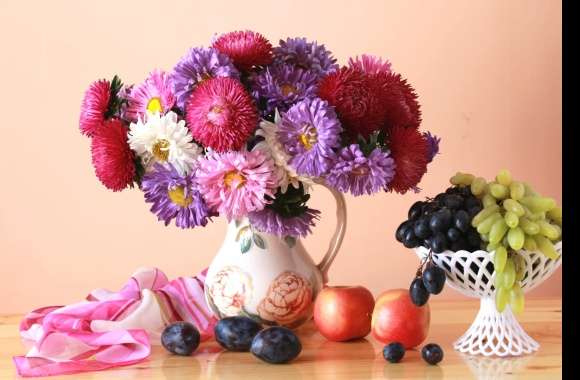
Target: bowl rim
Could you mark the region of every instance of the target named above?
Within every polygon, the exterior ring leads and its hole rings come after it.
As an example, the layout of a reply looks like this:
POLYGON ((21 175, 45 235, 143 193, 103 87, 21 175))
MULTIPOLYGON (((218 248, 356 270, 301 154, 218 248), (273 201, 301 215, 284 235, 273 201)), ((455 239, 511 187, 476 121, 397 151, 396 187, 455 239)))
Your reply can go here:
MULTIPOLYGON (((491 262, 493 265, 493 259, 494 251, 490 252, 482 250, 471 252, 463 250, 454 252, 449 250, 439 253, 433 253, 434 260, 440 256, 442 261, 445 258, 471 258, 470 264, 476 264, 478 268, 477 278, 482 277, 479 274, 481 268, 483 268, 491 262)), ((553 245, 560 252, 560 256, 553 260, 545 257, 540 251, 531 251, 521 250, 517 252, 528 252, 527 256, 531 260, 526 260, 528 263, 535 262, 538 256, 546 259, 546 261, 553 262, 552 266, 545 275, 542 280, 536 280, 536 277, 526 281, 522 288, 526 293, 538 286, 551 276, 562 263, 562 239, 553 245)), ((462 285, 467 282, 463 280, 458 283, 454 279, 459 278, 458 274, 443 267, 447 278, 450 282, 451 288, 469 297, 476 298, 482 298, 493 297, 495 290, 492 291, 490 286, 490 293, 483 294, 476 290, 462 285)), ((417 255, 421 261, 425 260, 428 256, 429 248, 422 246, 414 248, 417 255)), ((493 281, 496 271, 490 273, 489 281, 493 281)))
MULTIPOLYGON (((455 251, 447 250, 439 253, 431 252, 435 256, 455 256, 459 255, 482 256, 493 256, 496 251, 488 251, 480 249, 472 252, 464 250, 455 251)), ((417 253, 421 253, 422 257, 426 256, 429 252, 430 249, 424 246, 419 246, 414 248, 413 248, 417 253), (423 255, 422 251, 427 252, 423 255)), ((561 251, 562 247, 562 239, 557 242, 553 244, 556 249, 561 251)), ((529 251, 522 249, 517 252, 525 252, 535 254, 543 254, 539 251, 529 251)), ((553 260, 557 260, 561 258, 561 255, 556 259, 553 260)))

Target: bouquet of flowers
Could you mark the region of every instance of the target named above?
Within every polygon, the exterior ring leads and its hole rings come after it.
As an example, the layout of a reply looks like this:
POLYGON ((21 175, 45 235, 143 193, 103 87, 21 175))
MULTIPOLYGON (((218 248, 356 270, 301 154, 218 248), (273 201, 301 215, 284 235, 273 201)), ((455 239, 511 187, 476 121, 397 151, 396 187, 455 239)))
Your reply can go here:
POLYGON ((234 220, 246 217, 257 230, 281 236, 306 236, 320 213, 307 205, 310 185, 322 182, 342 192, 357 196, 374 194, 380 191, 404 193, 410 190, 419 191, 418 184, 439 149, 439 137, 419 131, 421 113, 415 90, 401 75, 393 72, 389 61, 367 55, 351 58, 346 66, 339 66, 326 46, 300 38, 288 38, 275 47, 261 34, 250 31, 237 31, 214 37, 210 47, 191 48, 169 72, 154 69, 140 85, 126 85, 117 77, 92 83, 86 92, 81 106, 80 131, 91 139, 92 162, 98 179, 109 189, 117 191, 136 186, 141 189, 154 214, 167 225, 173 222, 180 228, 204 227, 212 217, 221 216, 234 220))

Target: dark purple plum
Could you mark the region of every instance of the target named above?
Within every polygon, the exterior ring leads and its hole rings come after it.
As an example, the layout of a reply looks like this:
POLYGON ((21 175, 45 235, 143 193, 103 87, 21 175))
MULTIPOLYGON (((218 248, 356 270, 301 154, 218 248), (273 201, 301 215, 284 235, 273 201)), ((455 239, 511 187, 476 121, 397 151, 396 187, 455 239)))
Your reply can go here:
POLYGON ((192 324, 187 322, 176 322, 166 327, 162 333, 161 340, 163 347, 171 353, 182 356, 188 356, 192 354, 199 345, 200 341, 200 334, 196 327, 192 324))
POLYGON ((252 341, 257 334, 262 330, 262 326, 257 322, 248 317, 236 316, 223 318, 219 321, 214 328, 215 338, 218 343, 227 350, 234 351, 249 351, 251 347, 252 341))
POLYGON ((285 327, 275 326, 263 330, 256 335, 252 341, 251 350, 252 354, 264 361, 273 364, 279 364, 286 363, 294 359, 300 354, 302 347, 300 340, 293 331, 285 327))

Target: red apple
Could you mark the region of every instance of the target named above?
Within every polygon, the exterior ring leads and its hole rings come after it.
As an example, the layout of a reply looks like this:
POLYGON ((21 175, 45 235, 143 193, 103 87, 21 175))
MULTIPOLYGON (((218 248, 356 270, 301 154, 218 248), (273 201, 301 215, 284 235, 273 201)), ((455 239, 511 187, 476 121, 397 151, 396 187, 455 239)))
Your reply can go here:
POLYGON ((420 307, 413 304, 410 297, 408 289, 394 289, 383 292, 377 299, 372 317, 372 335, 379 341, 386 344, 393 342, 399 342, 406 348, 410 348, 420 345, 426 338, 428 333, 430 321, 430 309, 428 304, 420 307))
POLYGON ((367 289, 361 286, 336 286, 334 287, 326 287, 319 293, 315 301, 314 310, 314 322, 320 333, 329 340, 334 341, 345 341, 365 337, 370 332, 371 326, 371 320, 374 304, 374 298, 371 292, 367 289))

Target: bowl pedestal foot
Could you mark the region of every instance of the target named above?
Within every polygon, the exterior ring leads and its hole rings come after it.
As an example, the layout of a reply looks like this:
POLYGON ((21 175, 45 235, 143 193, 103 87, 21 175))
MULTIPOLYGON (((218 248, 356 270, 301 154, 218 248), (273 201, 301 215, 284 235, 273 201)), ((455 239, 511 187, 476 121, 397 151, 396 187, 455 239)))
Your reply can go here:
POLYGON ((531 353, 539 349, 539 344, 526 333, 516 319, 510 309, 508 304, 503 313, 499 313, 495 306, 495 300, 490 297, 485 297, 480 299, 480 309, 474 321, 466 333, 457 340, 454 344, 454 348, 461 352, 473 355, 496 356, 517 356, 531 353))

